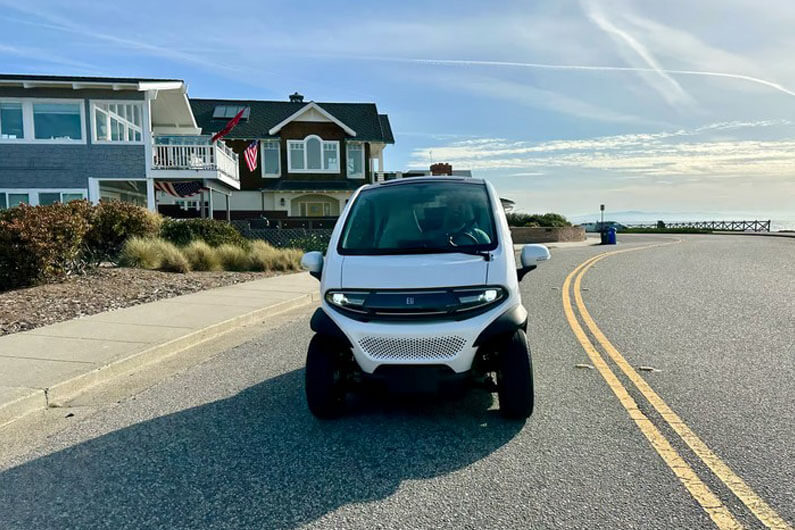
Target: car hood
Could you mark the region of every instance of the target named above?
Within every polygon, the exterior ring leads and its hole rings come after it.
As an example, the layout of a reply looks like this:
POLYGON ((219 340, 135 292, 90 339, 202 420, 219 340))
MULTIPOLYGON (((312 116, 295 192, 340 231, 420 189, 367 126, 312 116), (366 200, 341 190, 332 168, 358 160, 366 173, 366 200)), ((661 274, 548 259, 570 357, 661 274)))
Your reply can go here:
POLYGON ((483 285, 487 283, 488 263, 480 256, 455 253, 436 254, 360 256, 345 255, 342 264, 341 287, 346 288, 379 289, 402 289, 448 287, 483 285))

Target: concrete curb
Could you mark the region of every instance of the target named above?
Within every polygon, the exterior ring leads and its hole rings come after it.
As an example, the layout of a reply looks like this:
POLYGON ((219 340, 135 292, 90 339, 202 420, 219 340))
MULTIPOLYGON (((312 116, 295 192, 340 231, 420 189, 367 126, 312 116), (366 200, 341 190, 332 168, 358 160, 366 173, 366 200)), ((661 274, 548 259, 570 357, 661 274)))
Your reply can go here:
POLYGON ((192 347, 230 332, 241 327, 259 322, 267 317, 312 304, 320 300, 318 292, 310 294, 297 293, 292 298, 274 303, 266 307, 259 308, 220 322, 214 323, 197 330, 188 331, 182 336, 157 344, 149 344, 143 349, 127 356, 99 366, 94 369, 62 380, 46 388, 22 388, 0 387, 0 427, 12 422, 27 414, 60 404, 74 397, 93 385, 113 379, 143 366, 161 361, 192 347))

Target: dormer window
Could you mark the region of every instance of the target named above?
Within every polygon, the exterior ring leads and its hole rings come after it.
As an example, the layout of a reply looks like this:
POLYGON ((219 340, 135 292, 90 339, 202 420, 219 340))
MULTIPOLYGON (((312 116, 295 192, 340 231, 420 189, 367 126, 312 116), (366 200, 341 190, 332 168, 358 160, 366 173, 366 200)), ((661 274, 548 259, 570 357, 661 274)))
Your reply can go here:
POLYGON ((242 110, 244 110, 240 120, 248 120, 250 113, 250 107, 247 107, 239 105, 216 105, 213 112, 212 119, 229 119, 233 118, 242 110))
POLYGON ((339 173, 340 169, 339 152, 339 141, 326 141, 315 135, 311 135, 302 140, 287 140, 289 171, 293 173, 339 173))

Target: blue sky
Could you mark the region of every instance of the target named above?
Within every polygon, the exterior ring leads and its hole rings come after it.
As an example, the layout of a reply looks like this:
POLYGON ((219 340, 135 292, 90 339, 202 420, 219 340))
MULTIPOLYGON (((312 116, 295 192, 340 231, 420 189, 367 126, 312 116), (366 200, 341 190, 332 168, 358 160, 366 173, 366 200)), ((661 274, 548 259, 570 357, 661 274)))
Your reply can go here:
POLYGON ((244 5, 202 1, 62 2, 0 0, 0 68, 2 72, 169 77, 186 79, 192 97, 284 99, 295 90, 316 101, 373 101, 390 116, 397 142, 386 150, 387 170, 426 167, 432 158, 488 178, 524 211, 557 211, 572 215, 594 212, 602 202, 610 209, 795 218, 795 38, 795 3, 790 0, 716 0, 652 2, 623 0, 488 2, 479 1, 399 2, 255 2, 244 5))

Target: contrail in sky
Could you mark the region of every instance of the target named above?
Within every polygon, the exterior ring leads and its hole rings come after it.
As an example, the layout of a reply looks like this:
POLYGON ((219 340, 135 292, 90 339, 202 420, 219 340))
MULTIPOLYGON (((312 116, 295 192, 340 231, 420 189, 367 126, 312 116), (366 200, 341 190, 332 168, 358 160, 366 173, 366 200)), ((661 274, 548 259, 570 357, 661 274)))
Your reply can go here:
POLYGON ((570 65, 501 61, 479 60, 433 59, 410 58, 371 57, 363 56, 347 56, 360 59, 410 63, 470 66, 497 66, 555 70, 594 71, 639 72, 648 72, 657 73, 661 71, 673 75, 681 75, 725 78, 742 80, 769 87, 788 95, 795 96, 795 92, 777 83, 763 79, 741 74, 692 70, 656 69, 651 68, 598 65, 570 65))

